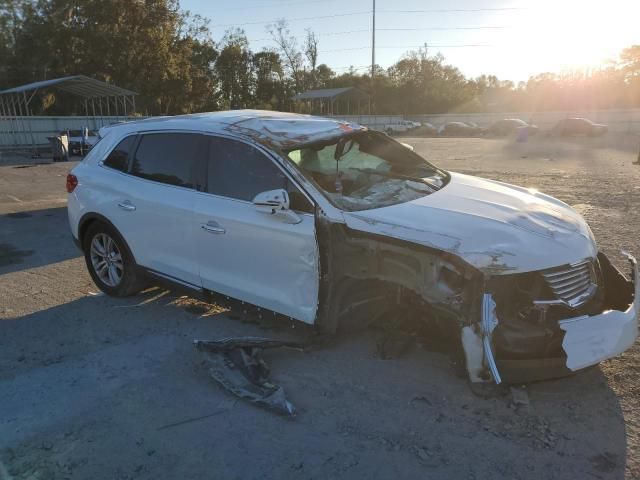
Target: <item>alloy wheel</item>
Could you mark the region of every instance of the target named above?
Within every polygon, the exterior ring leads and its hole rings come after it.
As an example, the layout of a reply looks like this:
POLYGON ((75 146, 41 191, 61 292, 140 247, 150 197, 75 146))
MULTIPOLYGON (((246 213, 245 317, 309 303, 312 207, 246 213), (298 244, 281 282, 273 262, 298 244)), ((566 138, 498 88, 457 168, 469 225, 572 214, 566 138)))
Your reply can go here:
POLYGON ((117 244, 110 236, 104 233, 99 233, 93 237, 90 250, 90 256, 93 268, 96 274, 103 283, 110 287, 116 287, 122 280, 124 269, 122 256, 117 244))

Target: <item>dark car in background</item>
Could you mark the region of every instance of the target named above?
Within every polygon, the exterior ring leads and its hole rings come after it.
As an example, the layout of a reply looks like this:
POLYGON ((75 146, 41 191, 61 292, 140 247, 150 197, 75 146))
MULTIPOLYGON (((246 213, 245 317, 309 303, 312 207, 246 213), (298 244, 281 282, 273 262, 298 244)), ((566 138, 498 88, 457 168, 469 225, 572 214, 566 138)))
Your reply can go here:
POLYGON ((449 122, 442 126, 439 132, 439 136, 450 137, 471 137, 478 136, 484 133, 486 130, 476 125, 476 124, 460 122, 449 122))
POLYGON ((582 135, 591 136, 597 136, 604 135, 608 130, 608 125, 595 123, 585 118, 567 118, 559 121, 552 130, 554 134, 562 136, 582 135))
POLYGON ((534 135, 538 133, 539 127, 528 123, 520 119, 512 118, 498 120, 487 129, 487 134, 494 136, 508 136, 520 133, 526 130, 527 135, 534 135))

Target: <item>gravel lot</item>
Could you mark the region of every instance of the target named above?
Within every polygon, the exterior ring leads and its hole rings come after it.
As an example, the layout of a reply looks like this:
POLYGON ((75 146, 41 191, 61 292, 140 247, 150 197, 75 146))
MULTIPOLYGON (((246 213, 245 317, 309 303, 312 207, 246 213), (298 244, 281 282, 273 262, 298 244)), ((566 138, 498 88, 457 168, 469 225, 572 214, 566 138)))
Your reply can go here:
MULTIPOLYGON (((310 330, 291 323, 246 323, 233 313, 157 288, 128 299, 114 299, 98 294, 68 233, 64 187, 66 173, 75 163, 37 165, 33 160, 0 155, 0 478, 33 479, 347 478, 564 479, 571 478, 640 479, 640 344, 622 356, 569 378, 527 385, 528 403, 515 405, 512 393, 489 399, 476 398, 451 365, 448 356, 415 346, 403 357, 387 361, 376 356, 377 331, 344 336, 304 353, 285 349, 266 352, 276 382, 282 385, 300 413, 287 419, 234 398, 211 381, 191 340, 238 335, 305 338, 310 330)), ((595 139, 557 140, 540 136, 526 144, 484 139, 402 139, 430 160, 447 169, 536 188, 557 197, 578 209, 590 224, 601 247, 620 268, 628 269, 619 252, 622 248, 640 257, 640 166, 632 165, 638 154, 640 137, 627 135, 595 139)))

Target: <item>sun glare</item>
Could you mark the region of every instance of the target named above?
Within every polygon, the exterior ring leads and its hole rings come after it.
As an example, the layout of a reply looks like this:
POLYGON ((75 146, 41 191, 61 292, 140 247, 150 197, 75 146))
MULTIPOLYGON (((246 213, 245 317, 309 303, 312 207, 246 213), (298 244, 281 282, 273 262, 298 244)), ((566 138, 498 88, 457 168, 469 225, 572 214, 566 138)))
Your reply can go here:
POLYGON ((640 1, 626 0, 611 0, 605 3, 598 1, 564 0, 560 1, 541 0, 536 2, 518 2, 511 5, 524 8, 515 15, 513 29, 511 33, 514 42, 508 48, 515 63, 514 67, 520 70, 553 71, 558 72, 582 69, 592 69, 599 68, 618 55, 623 48, 640 42, 636 23, 640 15, 640 1))

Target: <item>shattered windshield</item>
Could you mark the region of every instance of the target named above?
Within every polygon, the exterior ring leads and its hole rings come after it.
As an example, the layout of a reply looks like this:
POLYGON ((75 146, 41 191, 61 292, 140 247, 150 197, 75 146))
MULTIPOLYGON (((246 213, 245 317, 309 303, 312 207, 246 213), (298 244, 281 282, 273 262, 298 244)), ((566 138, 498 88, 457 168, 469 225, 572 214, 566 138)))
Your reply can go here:
POLYGON ((343 210, 352 211, 373 209, 410 201, 430 194, 442 188, 448 180, 448 174, 429 163, 410 149, 378 132, 362 132, 327 142, 318 143, 289 151, 288 158, 310 179, 315 183, 334 205, 343 210))

